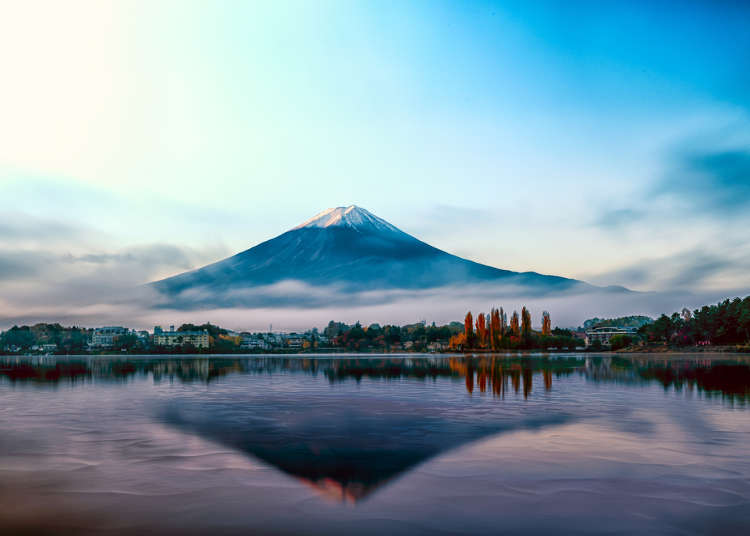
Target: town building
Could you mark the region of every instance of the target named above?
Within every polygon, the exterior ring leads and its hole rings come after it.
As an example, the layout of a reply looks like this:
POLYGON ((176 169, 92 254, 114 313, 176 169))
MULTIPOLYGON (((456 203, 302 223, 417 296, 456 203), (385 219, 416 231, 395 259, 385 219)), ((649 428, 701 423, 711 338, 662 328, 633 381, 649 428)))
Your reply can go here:
POLYGON ((266 350, 271 348, 271 345, 259 335, 255 335, 250 333, 240 333, 241 341, 240 348, 248 350, 266 350))
POLYGON ((92 335, 90 346, 94 348, 110 348, 115 345, 118 339, 123 336, 128 334, 128 328, 117 326, 105 326, 107 327, 96 328, 92 335))
POLYGON ((430 352, 439 352, 447 350, 448 346, 445 342, 439 341, 435 341, 427 344, 427 350, 430 352))
POLYGON ((138 331, 133 331, 136 336, 139 342, 143 344, 147 344, 149 342, 150 336, 148 332, 149 331, 142 330, 138 331))
POLYGON ((160 326, 155 326, 154 331, 154 346, 171 347, 190 345, 198 349, 208 349, 210 342, 208 330, 196 331, 175 331, 174 326, 170 326, 170 331, 163 331, 160 326))
POLYGON ((597 327, 586 331, 585 338, 586 347, 592 346, 596 341, 600 342, 601 346, 606 347, 611 346, 611 338, 617 335, 633 335, 637 332, 637 328, 605 327, 597 327))
POLYGON ((294 349, 301 349, 305 342, 303 338, 295 334, 291 334, 290 336, 286 338, 286 343, 289 348, 294 349))

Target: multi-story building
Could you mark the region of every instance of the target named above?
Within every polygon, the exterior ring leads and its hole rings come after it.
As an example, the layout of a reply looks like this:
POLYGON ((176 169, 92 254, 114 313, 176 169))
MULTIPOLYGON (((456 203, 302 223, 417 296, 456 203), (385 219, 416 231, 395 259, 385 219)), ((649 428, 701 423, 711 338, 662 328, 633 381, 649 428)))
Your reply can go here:
POLYGON ((633 335, 637 332, 637 328, 605 327, 597 327, 586 331, 585 342, 587 347, 594 345, 595 341, 599 341, 603 347, 609 347, 611 344, 611 338, 617 335, 633 335))
POLYGON ((117 342, 118 338, 128 334, 128 329, 120 326, 108 326, 106 327, 96 328, 92 335, 91 346, 97 348, 110 348, 117 342))
POLYGON ((171 347, 181 346, 189 344, 198 349, 208 349, 210 342, 208 330, 198 331, 175 331, 172 325, 169 331, 163 331, 160 326, 156 326, 154 330, 154 346, 171 347))

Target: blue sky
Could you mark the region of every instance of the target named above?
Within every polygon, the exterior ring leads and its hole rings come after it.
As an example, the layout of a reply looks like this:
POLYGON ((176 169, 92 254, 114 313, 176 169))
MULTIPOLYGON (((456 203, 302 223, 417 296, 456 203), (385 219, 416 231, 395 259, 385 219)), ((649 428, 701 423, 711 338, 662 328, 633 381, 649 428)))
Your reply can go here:
POLYGON ((731 2, 72 2, 66 3, 28 2, 5 5, 0 22, 0 231, 0 286, 101 278, 126 275, 128 283, 166 276, 257 244, 331 206, 358 204, 433 245, 472 259, 508 269, 538 271, 646 290, 750 291, 750 246, 747 239, 750 209, 750 3, 731 2))

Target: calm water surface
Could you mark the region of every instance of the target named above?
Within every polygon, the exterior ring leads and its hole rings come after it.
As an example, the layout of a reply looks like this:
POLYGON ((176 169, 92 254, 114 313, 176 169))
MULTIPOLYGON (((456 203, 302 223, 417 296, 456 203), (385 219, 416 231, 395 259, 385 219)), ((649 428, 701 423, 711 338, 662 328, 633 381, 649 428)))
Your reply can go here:
POLYGON ((750 360, 736 357, 620 357, 569 354, 556 356, 406 357, 82 357, 0 357, 0 534, 43 534, 481 534, 590 533, 715 534, 750 533, 750 360))

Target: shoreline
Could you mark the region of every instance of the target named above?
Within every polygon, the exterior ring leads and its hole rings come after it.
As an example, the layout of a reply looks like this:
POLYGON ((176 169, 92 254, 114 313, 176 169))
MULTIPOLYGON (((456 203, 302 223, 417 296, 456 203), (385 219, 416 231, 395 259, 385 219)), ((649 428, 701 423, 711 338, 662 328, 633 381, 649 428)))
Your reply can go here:
POLYGON ((650 347, 629 347, 614 351, 608 352, 614 354, 653 354, 658 355, 667 354, 684 354, 688 353, 693 354, 750 354, 750 346, 746 346, 725 345, 723 346, 692 346, 680 348, 664 346, 650 347))
POLYGON ((719 346, 707 348, 688 347, 683 349, 662 347, 633 347, 612 351, 555 351, 525 350, 502 352, 474 351, 466 352, 356 352, 346 351, 239 353, 117 353, 119 352, 88 354, 0 354, 0 358, 14 357, 19 358, 72 358, 119 357, 128 358, 132 357, 153 358, 238 358, 261 357, 358 358, 379 358, 440 357, 481 357, 485 356, 520 357, 567 356, 573 355, 586 356, 615 356, 628 357, 632 356, 653 357, 685 356, 687 354, 706 357, 750 356, 750 348, 744 347, 719 346))

